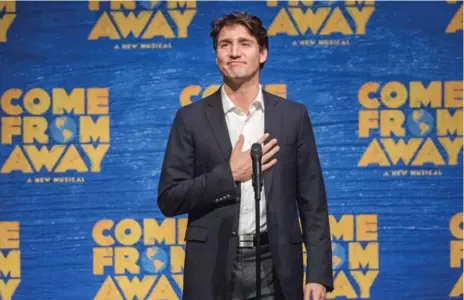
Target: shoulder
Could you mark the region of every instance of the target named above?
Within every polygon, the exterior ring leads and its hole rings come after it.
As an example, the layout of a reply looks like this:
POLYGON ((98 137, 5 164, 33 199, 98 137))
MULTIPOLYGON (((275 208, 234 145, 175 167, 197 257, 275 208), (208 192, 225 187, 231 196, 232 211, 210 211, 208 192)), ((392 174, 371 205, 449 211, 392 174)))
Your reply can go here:
POLYGON ((201 100, 197 101, 196 101, 182 107, 178 109, 177 114, 181 116, 193 115, 198 114, 203 111, 203 109, 204 103, 202 103, 204 99, 201 100))
POLYGON ((289 115, 297 117, 301 117, 308 114, 307 109, 307 108, 303 103, 297 102, 297 101, 285 98, 263 91, 263 94, 271 99, 271 102, 278 101, 279 110, 281 110, 284 114, 285 115, 289 115))
POLYGON ((217 101, 220 101, 220 89, 211 95, 205 97, 200 100, 192 102, 178 109, 176 115, 176 119, 180 118, 183 120, 194 120, 199 118, 203 118, 205 113, 206 107, 210 106, 213 104, 217 104, 217 101))

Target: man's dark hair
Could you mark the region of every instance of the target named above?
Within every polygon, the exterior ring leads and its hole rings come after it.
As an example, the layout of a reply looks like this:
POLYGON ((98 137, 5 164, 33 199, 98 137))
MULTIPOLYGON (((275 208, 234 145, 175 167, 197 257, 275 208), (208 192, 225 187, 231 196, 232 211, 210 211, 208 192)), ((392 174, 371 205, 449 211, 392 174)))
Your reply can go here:
MULTIPOLYGON (((218 38, 220 32, 224 27, 228 26, 239 25, 243 25, 253 37, 255 37, 258 43, 261 52, 263 49, 269 50, 269 44, 267 31, 264 27, 259 17, 251 15, 245 12, 234 12, 224 16, 213 21, 211 25, 211 31, 210 35, 213 40, 213 47, 216 52, 217 48, 218 38)), ((265 63, 261 64, 261 69, 264 64, 265 63)))

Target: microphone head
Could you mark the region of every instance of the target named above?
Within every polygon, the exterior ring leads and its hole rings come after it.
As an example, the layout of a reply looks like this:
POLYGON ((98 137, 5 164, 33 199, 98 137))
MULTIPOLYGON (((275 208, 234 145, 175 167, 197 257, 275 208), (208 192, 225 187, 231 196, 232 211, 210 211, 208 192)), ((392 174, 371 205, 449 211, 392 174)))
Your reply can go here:
POLYGON ((253 143, 251 147, 250 154, 253 156, 261 156, 262 154, 262 147, 260 143, 255 143, 254 144, 253 143))

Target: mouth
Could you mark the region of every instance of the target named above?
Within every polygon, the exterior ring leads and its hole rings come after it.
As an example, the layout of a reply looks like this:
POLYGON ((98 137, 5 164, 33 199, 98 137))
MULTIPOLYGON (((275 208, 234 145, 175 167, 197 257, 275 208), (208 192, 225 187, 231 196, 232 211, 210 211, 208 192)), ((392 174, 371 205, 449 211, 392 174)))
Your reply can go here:
POLYGON ((233 61, 234 62, 229 62, 228 65, 234 65, 232 66, 237 65, 242 65, 247 64, 245 62, 233 61))

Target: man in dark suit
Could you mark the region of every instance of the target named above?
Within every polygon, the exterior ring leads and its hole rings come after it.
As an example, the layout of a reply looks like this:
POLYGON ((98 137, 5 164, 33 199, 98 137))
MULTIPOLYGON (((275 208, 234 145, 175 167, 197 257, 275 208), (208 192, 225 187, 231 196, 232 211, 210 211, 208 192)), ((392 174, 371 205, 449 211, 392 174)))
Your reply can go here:
POLYGON ((255 251, 260 251, 262 299, 325 299, 326 293, 333 289, 331 244, 325 188, 311 125, 305 106, 265 92, 259 83, 259 73, 268 56, 268 36, 259 18, 243 13, 232 13, 213 22, 211 35, 216 53, 216 60, 224 81, 222 87, 212 95, 182 108, 177 112, 170 134, 160 177, 158 202, 161 212, 168 217, 188 213, 183 300, 252 299, 256 296, 255 285, 255 251), (262 163, 264 186, 260 204, 260 232, 256 233, 253 189, 250 180, 252 173, 249 147, 257 141, 263 145, 262 163), (306 282, 303 289, 302 241, 307 248, 307 263, 306 282), (256 250, 256 234, 260 234, 261 248, 256 250))

